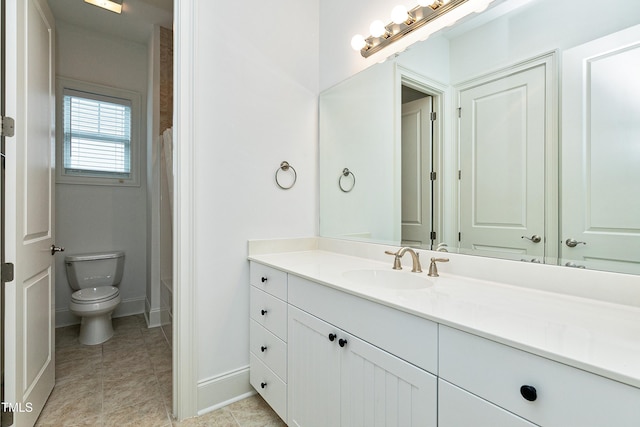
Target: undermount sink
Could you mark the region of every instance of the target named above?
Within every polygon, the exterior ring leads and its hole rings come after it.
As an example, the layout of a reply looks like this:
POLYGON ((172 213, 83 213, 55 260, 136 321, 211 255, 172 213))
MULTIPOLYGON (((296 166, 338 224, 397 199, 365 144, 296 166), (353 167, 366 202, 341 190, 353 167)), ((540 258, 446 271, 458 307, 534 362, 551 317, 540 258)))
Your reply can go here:
POLYGON ((343 273, 343 277, 348 280, 358 284, 375 286, 400 290, 414 290, 426 288, 433 286, 433 282, 423 273, 416 273, 394 270, 364 269, 366 270, 351 270, 343 273))

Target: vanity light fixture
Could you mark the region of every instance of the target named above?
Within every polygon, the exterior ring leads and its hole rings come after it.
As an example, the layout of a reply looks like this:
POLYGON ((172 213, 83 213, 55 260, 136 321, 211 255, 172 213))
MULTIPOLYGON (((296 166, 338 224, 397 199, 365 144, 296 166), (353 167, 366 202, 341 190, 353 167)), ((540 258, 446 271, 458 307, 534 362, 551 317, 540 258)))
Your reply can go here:
POLYGON ((360 51, 362 56, 366 58, 370 56, 415 30, 443 15, 460 5, 467 2, 469 0, 419 0, 417 6, 410 10, 401 5, 397 6, 392 10, 391 17, 391 22, 385 26, 382 21, 374 21, 369 28, 371 34, 368 38, 361 35, 357 35, 352 38, 351 45, 354 50, 360 51))
POLYGON ((85 2, 102 8, 121 15, 122 10, 122 6, 123 0, 84 0, 85 2))

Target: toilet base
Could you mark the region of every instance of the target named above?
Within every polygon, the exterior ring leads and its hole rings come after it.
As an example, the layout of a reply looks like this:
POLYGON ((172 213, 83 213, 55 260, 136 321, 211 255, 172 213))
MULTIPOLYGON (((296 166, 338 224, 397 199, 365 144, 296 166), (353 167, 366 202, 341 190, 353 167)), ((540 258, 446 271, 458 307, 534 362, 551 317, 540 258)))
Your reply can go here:
POLYGON ((104 343, 112 337, 114 333, 112 324, 111 313, 100 315, 101 316, 83 317, 82 318, 79 336, 79 342, 84 345, 96 345, 104 343))

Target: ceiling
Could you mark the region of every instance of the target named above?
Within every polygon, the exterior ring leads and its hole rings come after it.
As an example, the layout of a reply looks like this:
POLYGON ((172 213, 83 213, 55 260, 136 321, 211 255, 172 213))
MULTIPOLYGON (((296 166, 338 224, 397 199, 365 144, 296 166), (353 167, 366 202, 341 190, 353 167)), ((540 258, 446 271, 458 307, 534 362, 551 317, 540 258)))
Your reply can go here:
POLYGON ((47 0, 56 20, 64 22, 93 31, 122 38, 147 45, 154 23, 168 28, 172 28, 173 23, 173 0, 123 0, 123 14, 117 14, 86 3, 82 0, 47 0))

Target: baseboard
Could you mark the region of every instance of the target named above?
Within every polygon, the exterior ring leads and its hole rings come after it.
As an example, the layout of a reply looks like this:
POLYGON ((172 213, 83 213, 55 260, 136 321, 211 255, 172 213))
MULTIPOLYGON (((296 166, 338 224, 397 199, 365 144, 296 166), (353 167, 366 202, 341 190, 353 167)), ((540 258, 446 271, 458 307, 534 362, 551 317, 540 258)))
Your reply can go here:
MULTIPOLYGON (((121 301, 112 316, 113 318, 122 317, 144 313, 145 309, 145 297, 134 298, 121 301)), ((55 322, 56 328, 79 324, 80 322, 80 318, 71 313, 67 307, 63 309, 56 309, 55 314, 55 322)))
POLYGON ((249 365, 230 372, 205 380, 199 381, 197 387, 197 411, 198 415, 213 411, 234 402, 245 398, 255 394, 255 390, 251 386, 249 382, 249 365))
POLYGON ((145 308, 144 313, 147 324, 149 328, 157 327, 162 325, 162 309, 158 308, 151 309, 151 306, 148 300, 149 299, 145 299, 145 308))

